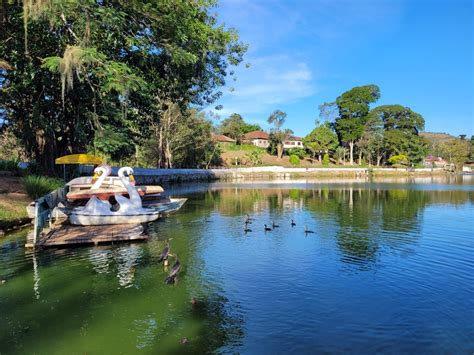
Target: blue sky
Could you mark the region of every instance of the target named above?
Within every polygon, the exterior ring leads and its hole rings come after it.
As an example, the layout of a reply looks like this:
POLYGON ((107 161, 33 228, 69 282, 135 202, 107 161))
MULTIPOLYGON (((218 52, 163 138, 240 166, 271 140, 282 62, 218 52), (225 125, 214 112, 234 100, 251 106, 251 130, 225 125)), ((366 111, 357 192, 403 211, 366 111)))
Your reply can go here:
POLYGON ((236 71, 237 81, 230 80, 219 103, 225 108, 217 113, 223 118, 234 112, 240 113, 248 122, 258 123, 267 129, 266 119, 276 108, 288 113, 286 128, 292 128, 296 135, 305 135, 313 129, 319 114, 318 106, 322 103, 334 101, 337 96, 355 86, 377 84, 381 90, 381 99, 375 104, 402 104, 423 115, 426 122, 426 131, 474 135, 474 82, 473 65, 474 39, 473 0, 237 0, 221 0, 216 10, 221 22, 238 30, 241 40, 250 45, 244 63, 250 63, 250 69, 241 64, 236 71))

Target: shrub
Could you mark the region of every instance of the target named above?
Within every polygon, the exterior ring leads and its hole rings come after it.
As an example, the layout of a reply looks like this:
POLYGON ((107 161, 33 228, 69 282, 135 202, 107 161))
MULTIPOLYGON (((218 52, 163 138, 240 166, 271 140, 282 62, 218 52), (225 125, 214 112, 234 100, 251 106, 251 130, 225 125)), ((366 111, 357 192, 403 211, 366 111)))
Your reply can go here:
POLYGON ((398 154, 400 155, 395 155, 389 158, 388 161, 390 164, 396 166, 394 165, 408 166, 409 162, 409 160, 407 156, 403 154, 398 154))
POLYGON ((32 175, 28 175, 22 179, 22 183, 26 191, 30 198, 35 199, 35 200, 40 197, 47 194, 52 191, 63 186, 64 185, 63 181, 59 179, 42 176, 32 175))
POLYGON ((326 154, 324 154, 322 164, 324 167, 328 167, 330 162, 329 160, 329 156, 326 152, 326 154))
POLYGON ((263 152, 259 150, 255 150, 246 154, 245 157, 248 162, 253 165, 258 165, 263 163, 262 158, 262 156, 263 152))
POLYGON ((15 160, 0 160, 0 171, 7 171, 14 172, 18 172, 20 171, 19 164, 18 166, 19 161, 15 160))
POLYGON ((295 155, 300 159, 304 159, 306 155, 306 153, 305 149, 301 148, 291 148, 286 151, 289 156, 294 155, 295 155))
POLYGON ((291 155, 289 159, 289 161, 293 166, 297 166, 300 165, 300 158, 296 155, 291 155))

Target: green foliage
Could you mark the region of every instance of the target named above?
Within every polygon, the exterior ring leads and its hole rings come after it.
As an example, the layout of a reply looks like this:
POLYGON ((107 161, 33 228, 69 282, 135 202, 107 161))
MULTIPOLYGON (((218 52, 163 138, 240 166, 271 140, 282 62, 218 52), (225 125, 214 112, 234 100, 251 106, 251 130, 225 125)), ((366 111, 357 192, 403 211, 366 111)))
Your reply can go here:
POLYGON ((95 132, 94 145, 95 150, 93 154, 110 157, 111 159, 110 163, 116 162, 117 163, 123 161, 134 153, 134 146, 131 144, 132 140, 127 136, 125 132, 119 131, 112 125, 106 125, 95 132))
POLYGON ((221 147, 225 151, 259 151, 263 153, 266 149, 258 147, 253 144, 240 144, 240 145, 233 143, 229 143, 231 144, 226 144, 221 147))
POLYGON ((300 165, 300 158, 296 155, 291 155, 289 158, 289 162, 294 166, 296 166, 300 165))
POLYGON ((322 155, 322 153, 326 153, 334 149, 338 146, 338 142, 336 133, 330 127, 329 123, 325 123, 316 127, 310 134, 303 138, 303 142, 306 148, 312 152, 313 160, 316 154, 322 155))
POLYGON ((19 161, 17 160, 0 160, 0 171, 8 171, 12 172, 17 173, 20 171, 19 164, 18 166, 19 161))
POLYGON ((326 155, 325 153, 322 161, 322 165, 325 167, 328 167, 330 162, 329 160, 329 156, 326 152, 326 155))
POLYGON ((457 139, 453 139, 453 140, 446 142, 442 144, 442 149, 444 153, 443 156, 449 162, 455 165, 457 169, 462 169, 462 165, 469 159, 470 151, 471 147, 469 142, 465 140, 457 139))
POLYGON ((400 155, 395 155, 389 158, 388 161, 390 164, 395 166, 398 165, 404 166, 408 166, 409 162, 409 160, 407 156, 403 154, 398 154, 400 155))
POLYGON ((218 133, 225 135, 234 139, 239 143, 242 141, 243 135, 252 131, 261 130, 261 128, 259 125, 251 124, 246 123, 242 117, 242 116, 236 113, 234 113, 221 122, 218 128, 218 133))
POLYGON ((474 160, 474 135, 472 135, 470 141, 470 157, 469 155, 470 160, 474 160))
POLYGON ((250 163, 252 165, 260 165, 263 163, 262 158, 263 152, 260 150, 255 150, 246 154, 245 157, 250 163))
POLYGON ((367 116, 369 112, 369 104, 376 102, 380 96, 380 91, 377 85, 365 85, 367 86, 355 87, 344 93, 336 99, 336 103, 339 112, 339 116, 336 120, 335 125, 336 131, 341 142, 349 143, 350 151, 350 162, 352 165, 353 159, 353 146, 354 142, 360 139, 363 133, 365 124, 367 120, 367 116))
POLYGON ((22 183, 29 197, 36 200, 38 198, 45 195, 54 190, 63 186, 64 184, 62 180, 43 176, 31 175, 22 178, 22 183))
POLYGON ((287 150, 286 151, 286 152, 289 156, 294 155, 295 155, 300 159, 304 159, 306 156, 307 155, 305 149, 301 148, 291 148, 287 150))
MULTIPOLYGON (((167 109, 163 102, 174 102, 184 114, 191 105, 198 108, 214 103, 221 95, 220 87, 224 86, 233 66, 241 62, 247 47, 239 41, 237 33, 220 25, 213 10, 214 2, 205 0, 189 1, 133 1, 105 2, 72 0, 68 1, 24 1, 30 5, 23 7, 21 2, 5 1, 0 36, 0 51, 2 58, 0 73, 0 107, 5 108, 6 120, 22 143, 29 158, 34 159, 47 171, 55 170, 54 158, 66 154, 84 152, 105 130, 105 140, 115 141, 116 132, 126 137, 133 150, 124 149, 124 159, 131 154, 138 156, 139 147, 153 134, 152 130, 163 125, 163 115, 167 109), (28 31, 28 41, 25 52, 25 27, 28 31), (109 134, 111 125, 114 133, 109 134)), ((111 154, 118 159, 115 145, 111 154)), ((175 147, 181 153, 183 147, 175 147)))
POLYGON ((25 152, 21 145, 21 143, 14 133, 12 129, 7 127, 0 131, 0 160, 13 160, 17 161, 21 160, 25 160, 26 156, 25 152))
POLYGON ((345 163, 345 160, 348 154, 347 148, 340 146, 338 147, 337 147, 334 154, 334 158, 336 159, 337 163, 345 163))

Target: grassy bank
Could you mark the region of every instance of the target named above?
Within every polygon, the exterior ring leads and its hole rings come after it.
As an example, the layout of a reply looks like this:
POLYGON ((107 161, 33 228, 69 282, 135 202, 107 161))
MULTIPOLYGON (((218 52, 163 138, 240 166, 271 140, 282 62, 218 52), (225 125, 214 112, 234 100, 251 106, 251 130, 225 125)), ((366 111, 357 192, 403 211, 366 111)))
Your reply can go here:
POLYGON ((28 223, 29 219, 27 215, 26 209, 27 205, 32 201, 26 194, 16 193, 7 193, 5 194, 0 194, 0 231, 6 231, 16 226, 28 223))

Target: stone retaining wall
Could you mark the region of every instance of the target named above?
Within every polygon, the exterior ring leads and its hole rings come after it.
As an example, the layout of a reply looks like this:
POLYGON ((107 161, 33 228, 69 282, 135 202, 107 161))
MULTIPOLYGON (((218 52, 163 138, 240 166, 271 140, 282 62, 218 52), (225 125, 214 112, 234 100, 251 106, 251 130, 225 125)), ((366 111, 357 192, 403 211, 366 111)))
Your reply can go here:
MULTIPOLYGON (((408 175, 420 175, 445 174, 444 170, 440 168, 435 169, 427 168, 423 169, 381 168, 286 168, 278 166, 268 166, 264 167, 235 168, 225 169, 167 169, 145 168, 134 168, 134 174, 139 184, 156 184, 180 182, 246 179, 283 179, 313 177, 357 177, 370 176, 397 175, 401 176, 408 175)), ((82 173, 91 174, 92 166, 83 166, 82 173)), ((116 175, 118 171, 118 167, 114 167, 111 175, 116 175)))

